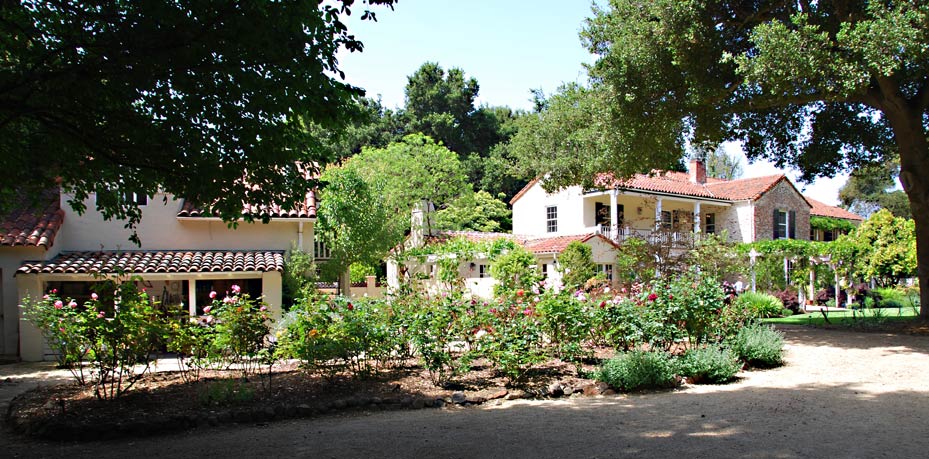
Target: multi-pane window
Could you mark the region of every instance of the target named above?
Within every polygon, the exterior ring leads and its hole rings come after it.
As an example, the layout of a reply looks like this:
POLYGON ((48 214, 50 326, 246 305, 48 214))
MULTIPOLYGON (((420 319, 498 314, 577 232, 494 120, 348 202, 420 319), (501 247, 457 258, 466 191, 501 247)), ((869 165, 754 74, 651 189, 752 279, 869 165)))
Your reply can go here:
POLYGON ((773 239, 781 239, 796 238, 796 212, 777 209, 775 209, 773 215, 773 239))
POLYGON ((662 229, 670 230, 672 227, 672 213, 669 211, 661 211, 661 225, 660 225, 662 229))
POLYGON ((705 215, 705 232, 712 234, 716 232, 715 213, 709 213, 705 215))
POLYGON ((548 233, 553 233, 558 231, 557 218, 558 217, 557 206, 546 206, 546 229, 548 233))
POLYGON ((603 273, 608 281, 613 281, 613 264, 598 264, 597 269, 598 273, 603 273))
POLYGON ((314 241, 314 255, 316 259, 327 259, 331 257, 330 251, 328 247, 321 241, 314 241))

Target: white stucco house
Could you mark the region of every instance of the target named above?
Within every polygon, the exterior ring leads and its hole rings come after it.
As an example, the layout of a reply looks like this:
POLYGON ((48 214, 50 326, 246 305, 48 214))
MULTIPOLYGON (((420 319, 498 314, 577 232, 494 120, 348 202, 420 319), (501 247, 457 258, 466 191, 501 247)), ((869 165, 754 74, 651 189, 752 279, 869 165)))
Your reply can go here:
POLYGON ((60 295, 82 301, 89 298, 94 274, 112 274, 118 269, 129 275, 138 276, 149 295, 162 303, 174 305, 183 304, 192 315, 202 314, 203 307, 209 303, 209 291, 225 292, 235 283, 253 297, 262 296, 274 317, 280 317, 282 302, 282 273, 287 252, 294 247, 314 254, 314 226, 316 219, 316 196, 309 192, 299 209, 288 210, 273 206, 244 208, 243 213, 272 218, 269 222, 241 223, 232 229, 219 218, 205 212, 193 203, 164 193, 153 196, 134 195, 142 210, 142 218, 137 228, 141 247, 129 241, 130 232, 121 221, 107 221, 96 211, 92 195, 85 204, 87 211, 81 215, 73 211, 65 202, 71 197, 54 189, 43 196, 44 202, 38 209, 25 207, 0 218, 0 289, 2 301, 3 354, 31 362, 48 357, 40 332, 22 317, 19 306, 25 297, 38 298, 51 289, 57 289, 60 295))
POLYGON ((629 236, 661 240, 686 249, 700 233, 726 233, 732 242, 751 242, 768 239, 816 239, 817 231, 811 231, 810 216, 819 216, 844 219, 857 223, 863 220, 860 216, 802 195, 792 182, 783 174, 754 178, 726 180, 707 177, 705 164, 692 160, 688 173, 659 171, 649 175, 640 174, 625 180, 617 180, 609 174, 600 174, 594 181, 597 186, 589 190, 576 185, 553 193, 545 192, 539 180, 532 181, 512 199, 514 233, 541 236, 600 234, 619 244, 629 236))
MULTIPOLYGON (((611 280, 616 258, 615 249, 631 236, 667 244, 678 253, 692 247, 695 239, 706 233, 726 233, 731 242, 749 242, 768 239, 830 240, 836 235, 810 227, 811 216, 845 219, 856 224, 862 220, 860 216, 803 195, 784 174, 733 180, 707 177, 705 165, 699 161, 692 161, 688 172, 657 171, 649 175, 639 174, 625 180, 618 180, 609 174, 601 174, 594 180, 596 187, 587 189, 574 185, 552 193, 545 192, 539 179, 532 181, 511 199, 513 233, 429 232, 428 212, 413 216, 413 235, 408 242, 419 247, 457 237, 463 237, 474 241, 498 238, 508 238, 522 245, 537 256, 539 266, 551 285, 558 289, 561 275, 557 267, 558 254, 574 239, 591 246, 595 264, 611 280), (426 228, 425 233, 419 236, 417 228, 426 228)), ((489 297, 495 282, 489 275, 489 262, 485 257, 472 260, 462 260, 459 273, 468 289, 477 296, 489 297)), ((430 278, 435 259, 421 263, 409 263, 404 267, 407 272, 430 278)), ((402 269, 394 262, 388 265, 388 281, 394 287, 399 285, 402 269)), ((436 281, 424 283, 430 289, 438 288, 436 281)))

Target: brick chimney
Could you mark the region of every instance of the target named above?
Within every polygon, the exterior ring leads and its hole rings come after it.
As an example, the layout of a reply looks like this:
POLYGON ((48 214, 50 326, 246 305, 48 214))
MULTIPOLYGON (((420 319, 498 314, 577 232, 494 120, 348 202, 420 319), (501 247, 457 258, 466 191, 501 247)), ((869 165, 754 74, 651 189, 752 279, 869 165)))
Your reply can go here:
POLYGON ((706 166, 704 162, 700 160, 691 160, 689 169, 690 177, 690 181, 697 184, 702 184, 706 183, 707 176, 706 171, 706 166))

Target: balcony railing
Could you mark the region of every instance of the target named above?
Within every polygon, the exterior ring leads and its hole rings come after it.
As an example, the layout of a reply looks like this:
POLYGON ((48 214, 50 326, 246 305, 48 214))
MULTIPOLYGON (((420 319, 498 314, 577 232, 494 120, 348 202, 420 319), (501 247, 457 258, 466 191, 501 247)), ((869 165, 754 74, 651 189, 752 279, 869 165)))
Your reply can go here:
POLYGON ((699 233, 674 231, 665 229, 655 230, 645 230, 632 228, 628 226, 619 226, 614 236, 612 226, 604 225, 598 225, 590 229, 595 232, 603 236, 616 242, 621 242, 630 238, 637 238, 642 239, 652 244, 669 244, 673 247, 692 247, 699 233))

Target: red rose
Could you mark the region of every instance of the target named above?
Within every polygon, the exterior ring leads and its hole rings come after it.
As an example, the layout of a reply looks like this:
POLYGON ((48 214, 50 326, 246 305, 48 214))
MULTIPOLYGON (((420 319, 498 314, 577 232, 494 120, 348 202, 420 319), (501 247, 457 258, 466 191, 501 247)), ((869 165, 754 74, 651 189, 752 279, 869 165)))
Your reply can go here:
POLYGON ((651 293, 650 295, 649 293, 648 300, 650 301, 654 301, 658 298, 657 294, 653 293, 651 293))
POLYGON ((347 309, 349 310, 353 310, 353 306, 352 303, 348 303, 347 305, 347 309))

